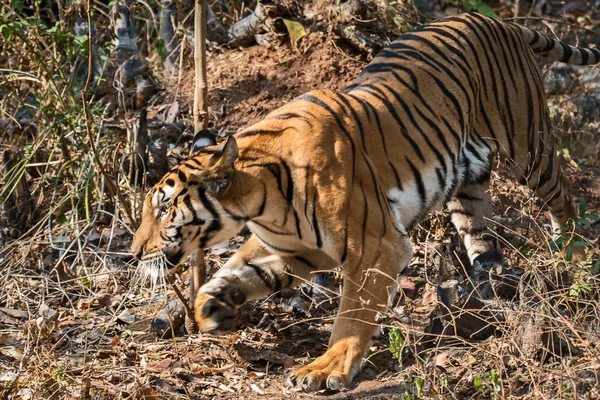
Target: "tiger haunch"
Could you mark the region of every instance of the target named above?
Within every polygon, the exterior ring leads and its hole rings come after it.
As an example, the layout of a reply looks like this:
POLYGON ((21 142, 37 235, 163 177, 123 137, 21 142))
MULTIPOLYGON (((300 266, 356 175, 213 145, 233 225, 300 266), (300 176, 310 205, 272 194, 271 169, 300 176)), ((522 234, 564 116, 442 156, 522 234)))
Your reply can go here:
POLYGON ((199 292, 195 302, 196 319, 202 331, 219 332, 234 328, 237 312, 242 303, 306 281, 316 272, 341 266, 343 277, 342 299, 327 352, 309 365, 293 369, 285 384, 292 390, 340 389, 351 384, 376 329, 375 316, 386 308, 397 287, 396 279, 409 262, 412 252, 407 232, 433 209, 446 204, 472 264, 483 270, 502 263, 502 256, 489 223, 492 211, 489 184, 492 157, 501 154, 520 183, 529 186, 551 211, 553 229, 559 228, 577 215, 553 145, 547 107, 535 53, 574 63, 587 64, 600 60, 598 51, 573 48, 517 25, 502 22, 476 14, 463 14, 434 22, 407 33, 380 52, 356 80, 342 92, 320 90, 307 93, 268 115, 264 120, 230 137, 224 146, 207 146, 169 172, 145 199, 142 223, 135 236, 131 251, 147 263, 166 258, 172 265, 181 262, 189 253, 231 238, 246 224, 254 234, 199 292))

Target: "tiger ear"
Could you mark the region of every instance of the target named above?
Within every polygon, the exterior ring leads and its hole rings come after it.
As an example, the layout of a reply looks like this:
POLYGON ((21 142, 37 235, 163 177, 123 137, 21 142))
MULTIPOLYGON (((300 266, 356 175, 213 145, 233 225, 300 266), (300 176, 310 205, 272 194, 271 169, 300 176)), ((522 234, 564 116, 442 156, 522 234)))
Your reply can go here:
POLYGON ((230 188, 234 170, 234 163, 238 156, 238 148, 237 143, 234 137, 230 136, 224 146, 211 157, 205 178, 204 179, 205 187, 214 195, 218 197, 224 194, 230 188))
POLYGON ((232 136, 229 136, 224 146, 212 156, 210 160, 209 167, 214 168, 229 168, 233 169, 235 160, 237 159, 239 151, 236 139, 232 136))
POLYGON ((203 129, 198 131, 194 137, 192 146, 191 153, 194 153, 206 147, 213 146, 217 144, 215 136, 209 130, 203 129))

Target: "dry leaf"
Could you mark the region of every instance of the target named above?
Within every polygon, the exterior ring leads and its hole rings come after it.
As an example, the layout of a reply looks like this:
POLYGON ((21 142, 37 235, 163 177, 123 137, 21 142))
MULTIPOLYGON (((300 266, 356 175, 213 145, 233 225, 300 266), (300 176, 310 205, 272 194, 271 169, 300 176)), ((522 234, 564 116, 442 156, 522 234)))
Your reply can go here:
POLYGON ((445 368, 448 363, 448 354, 445 352, 444 352, 436 355, 434 359, 434 365, 437 367, 445 368))
POLYGON ((135 317, 134 315, 130 313, 128 309, 124 309, 116 318, 117 320, 126 324, 129 324, 134 322, 135 321, 135 317))
POLYGON ((307 34, 302 24, 298 22, 286 19, 283 19, 284 24, 285 24, 289 34, 290 38, 291 45, 294 50, 297 48, 297 42, 307 34))
POLYGON ((11 317, 15 318, 24 319, 28 319, 29 315, 27 311, 20 310, 0 307, 0 312, 1 312, 11 317))
POLYGON ((407 277, 405 276, 401 276, 399 284, 399 286, 407 297, 412 299, 415 295, 416 289, 414 282, 407 277))
POLYGON ((229 364, 222 367, 214 368, 202 366, 195 364, 194 365, 191 370, 192 374, 199 375, 211 375, 220 374, 224 372, 233 368, 235 364, 229 364))
POLYGON ((438 300, 437 290, 433 285, 427 284, 426 284, 422 301, 422 305, 426 305, 436 303, 438 300))
POLYGON ((145 367, 146 370, 150 372, 161 373, 165 371, 171 367, 172 360, 169 358, 166 359, 158 361, 148 362, 145 367))
POLYGON ((265 395, 265 392, 260 389, 257 385, 253 383, 253 384, 250 385, 251 389, 253 390, 260 395, 265 395))
POLYGON ((111 341, 110 346, 113 347, 117 346, 120 342, 120 338, 119 335, 115 335, 111 341))

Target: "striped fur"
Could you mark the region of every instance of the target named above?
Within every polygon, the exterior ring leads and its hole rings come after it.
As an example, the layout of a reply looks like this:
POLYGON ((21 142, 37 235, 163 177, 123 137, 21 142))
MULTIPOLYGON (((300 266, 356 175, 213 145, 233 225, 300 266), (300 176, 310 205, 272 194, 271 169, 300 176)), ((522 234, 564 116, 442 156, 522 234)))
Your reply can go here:
POLYGON ((380 52, 354 83, 341 92, 321 90, 306 93, 228 140, 224 146, 208 146, 170 171, 145 200, 143 219, 131 251, 145 261, 164 256, 175 265, 191 252, 231 238, 246 224, 254 235, 200 291, 195 302, 196 319, 202 331, 221 331, 233 328, 237 310, 244 302, 298 284, 318 271, 341 266, 344 278, 343 297, 327 352, 309 365, 294 369, 285 384, 293 390, 339 389, 350 385, 375 330, 375 314, 385 308, 396 287, 396 279, 411 258, 411 244, 406 233, 433 209, 446 203, 473 265, 485 268, 503 262, 488 224, 491 217, 491 199, 488 190, 491 157, 501 154, 520 183, 528 185, 549 207, 555 230, 575 216, 575 209, 552 142, 548 112, 534 53, 571 63, 588 64, 599 60, 598 51, 572 48, 533 31, 476 14, 465 14, 433 22, 406 34, 380 52))

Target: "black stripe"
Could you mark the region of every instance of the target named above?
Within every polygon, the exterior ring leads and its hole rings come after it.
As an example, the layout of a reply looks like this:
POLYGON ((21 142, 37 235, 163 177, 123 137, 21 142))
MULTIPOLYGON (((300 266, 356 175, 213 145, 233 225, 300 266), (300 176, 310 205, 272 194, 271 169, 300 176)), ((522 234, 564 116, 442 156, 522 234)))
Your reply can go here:
POLYGON ((551 50, 555 47, 555 40, 551 39, 552 38, 545 37, 546 40, 548 40, 548 42, 544 48, 540 49, 540 52, 544 53, 547 52, 551 50))
POLYGON ((200 241, 200 248, 205 248, 208 241, 213 235, 213 233, 222 229, 222 227, 219 214, 216 211, 214 207, 208 198, 203 188, 199 187, 198 190, 198 194, 203 206, 211 215, 212 219, 209 225, 203 233, 203 236, 200 241))
POLYGON ((394 107, 387 97, 387 95, 378 87, 374 85, 368 84, 366 85, 362 85, 360 89, 368 93, 382 101, 400 128, 401 133, 405 139, 409 142, 413 150, 422 162, 425 162, 425 159, 419 147, 416 142, 412 138, 394 107))
POLYGON ((289 236, 294 234, 289 232, 283 231, 278 231, 271 228, 255 220, 251 221, 251 222, 255 224, 269 232, 274 234, 284 236, 289 236))
POLYGON ((247 262, 245 262, 246 265, 253 269, 255 273, 260 279, 269 289, 274 290, 274 287, 272 282, 271 281, 272 277, 263 270, 260 266, 247 262))
POLYGON ((459 214, 468 217, 473 217, 473 213, 469 212, 465 210, 457 209, 451 209, 453 210, 448 210, 451 215, 454 214, 459 214))
POLYGON ((222 205, 221 205, 223 209, 228 215, 229 217, 235 221, 249 221, 250 219, 250 218, 246 216, 242 216, 234 214, 234 213, 222 205))
POLYGON ((354 141, 346 128, 343 123, 339 115, 328 105, 320 99, 314 96, 309 94, 305 94, 298 99, 302 100, 307 101, 317 105, 325 110, 333 117, 336 122, 338 126, 349 142, 351 147, 352 155, 352 183, 354 180, 355 170, 355 166, 356 150, 354 141))
POLYGON ((316 215, 317 207, 317 193, 316 190, 313 199, 313 212, 312 217, 313 227, 315 231, 316 239, 316 243, 319 248, 323 247, 322 246, 322 240, 320 230, 318 225, 317 214, 316 215))
MULTIPOLYGON (((374 195, 375 195, 381 212, 382 220, 382 225, 383 229, 382 236, 386 234, 387 230, 387 227, 385 211, 381 201, 381 194, 379 186, 374 172, 371 165, 365 155, 366 154, 362 154, 363 159, 369 170, 373 185, 374 189, 374 195)), ((362 188, 362 181, 361 186, 362 188)))
POLYGON ((294 256, 293 258, 296 260, 302 262, 300 263, 306 264, 309 268, 313 270, 317 269, 317 267, 307 259, 301 256, 294 256))
MULTIPOLYGON (((273 119, 277 120, 298 119, 308 124, 310 129, 313 129, 313 125, 311 121, 307 118, 299 114, 288 112, 284 113, 275 115, 272 115, 266 118, 266 120, 273 119)), ((307 111, 303 111, 314 119, 316 120, 316 117, 311 113, 307 111)))
POLYGON ((287 253, 287 255, 293 255, 297 253, 297 251, 296 250, 286 249, 275 245, 261 237, 255 232, 252 233, 261 241, 265 244, 265 246, 270 248, 276 251, 277 252, 283 253, 287 253))
POLYGON ((187 181, 187 177, 185 173, 183 171, 179 170, 177 172, 178 177, 182 183, 186 183, 187 181))
POLYGON ((391 167, 396 183, 397 188, 401 191, 403 190, 403 187, 397 170, 390 160, 388 162, 390 167, 391 167))
POLYGON ((548 165, 544 168, 544 172, 540 175, 537 185, 538 189, 542 188, 552 177, 554 171, 553 167, 554 155, 552 152, 548 157, 548 165))
POLYGON ((185 196, 183 202, 192 215, 193 217, 191 222, 186 224, 187 225, 196 225, 200 226, 204 224, 206 221, 204 220, 199 218, 193 206, 190 196, 185 196))
POLYGON ((416 168, 412 162, 406 157, 405 157, 408 164, 414 176, 415 182, 417 187, 417 191, 421 202, 421 206, 420 207, 422 213, 427 204, 427 199, 425 189, 420 171, 416 168))
POLYGON ((370 109, 374 116, 378 131, 384 151, 385 155, 388 156, 388 152, 386 140, 386 136, 382 128, 380 119, 378 115, 379 111, 375 109, 372 105, 359 97, 351 93, 346 94, 354 99, 362 105, 370 121, 370 115, 366 109, 370 109))
POLYGON ((532 49, 534 45, 538 42, 540 38, 540 34, 536 31, 535 30, 531 30, 532 34, 533 32, 534 37, 532 41, 528 43, 530 47, 531 45, 532 49))
MULTIPOLYGON (((361 134, 363 148, 367 149, 366 144, 366 140, 361 119, 352 105, 345 96, 334 93, 344 104, 350 111, 350 112, 355 120, 359 130, 360 136, 361 134)), ((333 100, 337 102, 336 99, 331 99, 333 100)))
POLYGON ((563 58, 560 60, 564 63, 568 63, 572 55, 573 52, 572 47, 562 42, 559 42, 563 49, 563 58))
POLYGON ((366 242, 367 230, 368 216, 369 210, 368 203, 364 189, 361 180, 360 184, 360 188, 363 196, 363 204, 364 202, 363 212, 362 236, 361 254, 359 262, 358 261, 357 266, 360 266, 361 262, 362 262, 363 256, 366 251, 366 242))
POLYGON ((581 65, 587 65, 589 60, 589 52, 585 49, 579 49, 580 55, 581 53, 581 58, 582 60, 581 65))
POLYGON ((277 136, 289 129, 298 130, 292 127, 285 127, 287 128, 283 128, 275 130, 258 129, 252 130, 248 130, 235 135, 239 138, 249 137, 259 135, 273 136, 277 136))
POLYGON ((287 181, 286 192, 286 197, 287 201, 291 204, 293 200, 294 194, 294 184, 292 174, 289 166, 285 160, 281 159, 280 160, 281 164, 283 167, 286 174, 287 181))
POLYGON ((455 197, 458 199, 472 201, 484 201, 484 199, 480 197, 471 195, 468 194, 463 192, 458 192, 455 197))

